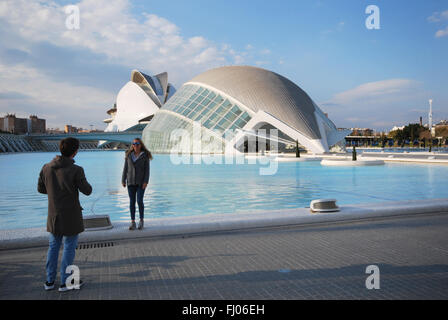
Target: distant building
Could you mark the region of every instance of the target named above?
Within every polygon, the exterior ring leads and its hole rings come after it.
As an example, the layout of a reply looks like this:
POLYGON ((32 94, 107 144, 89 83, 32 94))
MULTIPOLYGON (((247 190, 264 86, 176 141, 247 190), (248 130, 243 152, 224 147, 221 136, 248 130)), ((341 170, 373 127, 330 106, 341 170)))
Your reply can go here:
POLYGON ((65 133, 78 133, 79 129, 78 128, 71 125, 65 125, 64 130, 65 133))
POLYGON ((29 119, 27 119, 28 123, 28 128, 32 127, 31 128, 31 133, 45 133, 46 131, 46 120, 44 119, 40 119, 35 115, 30 115, 29 119))
POLYGON ((46 130, 46 133, 51 134, 59 134, 64 133, 64 131, 59 129, 60 128, 50 128, 46 130))
POLYGON ((374 130, 369 128, 351 128, 352 131, 350 135, 353 136, 372 136, 374 130))
POLYGON ((13 114, 7 114, 3 119, 2 117, 3 123, 4 131, 15 134, 24 134, 28 131, 27 124, 27 119, 25 118, 18 118, 13 114))
POLYGON ((85 129, 80 127, 76 127, 71 125, 66 125, 65 124, 63 133, 83 133, 100 132, 105 132, 101 130, 99 130, 85 129))
POLYGON ((6 116, 0 119, 0 130, 11 133, 15 134, 38 133, 45 133, 46 129, 46 119, 40 119, 35 115, 30 115, 29 119, 25 118, 18 118, 13 114, 7 114, 6 116))
MULTIPOLYGON (((438 138, 448 138, 448 121, 446 120, 442 120, 433 127, 434 131, 434 136, 438 138)), ((448 141, 448 139, 446 140, 448 141)), ((446 143, 448 144, 448 142, 446 143)))
POLYGON ((346 145, 349 146, 362 146, 367 147, 376 146, 380 146, 384 140, 386 136, 386 132, 382 131, 375 131, 374 129, 366 128, 351 128, 352 133, 348 136, 345 137, 346 145))
POLYGON ((107 111, 109 118, 103 120, 107 125, 105 132, 113 132, 129 130, 141 131, 145 127, 162 106, 176 91, 173 85, 168 82, 168 75, 166 72, 153 76, 147 75, 137 70, 131 71, 131 81, 127 82, 119 91, 116 102, 113 107, 107 111))
MULTIPOLYGON (((297 142, 308 151, 314 153, 329 152, 330 148, 341 141, 351 131, 339 131, 334 124, 303 90, 287 78, 266 69, 247 66, 226 66, 205 71, 184 84, 154 115, 143 131, 142 139, 147 147, 154 152, 164 153, 187 148, 193 153, 214 153, 249 152, 249 141, 254 141, 256 153, 256 141, 269 141, 271 129, 278 129, 272 140, 279 141, 284 145, 293 145, 297 142), (173 139, 172 131, 176 129, 181 129, 192 136, 186 147, 184 139, 173 139), (195 134, 195 126, 200 133, 195 134)), ((118 112, 120 112, 120 104, 117 100, 118 112)))

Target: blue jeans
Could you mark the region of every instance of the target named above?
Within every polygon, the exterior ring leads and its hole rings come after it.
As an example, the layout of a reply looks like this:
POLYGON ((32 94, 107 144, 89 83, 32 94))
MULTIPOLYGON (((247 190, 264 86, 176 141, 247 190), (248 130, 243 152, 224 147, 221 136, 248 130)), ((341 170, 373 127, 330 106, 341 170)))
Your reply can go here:
POLYGON ((47 282, 51 283, 55 281, 57 273, 59 250, 61 246, 64 237, 64 246, 60 272, 61 278, 61 284, 65 284, 66 279, 71 275, 65 273, 67 266, 72 265, 74 260, 75 254, 75 250, 77 245, 78 239, 78 235, 72 236, 60 236, 54 235, 50 232, 49 241, 49 247, 47 257, 46 268, 47 278, 47 282))
POLYGON ((128 192, 130 200, 130 206, 131 220, 135 220, 135 214, 136 208, 135 203, 137 198, 137 201, 139 209, 139 214, 140 220, 144 220, 144 205, 143 198, 145 190, 141 186, 137 185, 129 185, 128 188, 128 192))

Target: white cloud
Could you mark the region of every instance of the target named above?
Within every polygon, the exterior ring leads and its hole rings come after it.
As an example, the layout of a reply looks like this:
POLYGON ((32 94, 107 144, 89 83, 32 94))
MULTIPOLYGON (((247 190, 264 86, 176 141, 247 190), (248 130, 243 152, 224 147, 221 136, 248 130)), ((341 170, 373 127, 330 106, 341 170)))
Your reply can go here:
POLYGON ((155 73, 163 71, 169 71, 171 80, 180 83, 209 68, 241 60, 240 55, 228 46, 219 48, 212 42, 200 36, 186 38, 182 36, 179 27, 166 19, 153 14, 143 13, 140 21, 130 13, 130 4, 128 0, 83 0, 76 4, 80 10, 80 30, 68 30, 65 25, 66 15, 63 7, 53 2, 44 2, 36 0, 7 0, 0 5, 0 20, 7 22, 16 33, 26 41, 31 42, 48 42, 57 46, 87 49, 94 53, 106 55, 108 62, 155 73))
POLYGON ((444 10, 446 11, 438 12, 434 12, 431 16, 427 18, 428 21, 433 22, 439 22, 444 20, 448 20, 448 10, 444 10))
POLYGON ((239 65, 243 64, 245 60, 243 56, 241 55, 237 55, 233 58, 235 58, 234 61, 235 65, 239 65))
POLYGON ((269 61, 258 60, 258 61, 255 62, 255 63, 257 66, 261 66, 269 64, 269 61))
MULTIPOLYGON (((129 70, 138 69, 151 74, 168 71, 170 82, 178 86, 198 74, 210 68, 228 64, 241 64, 244 60, 244 53, 239 53, 226 44, 216 44, 202 36, 184 37, 179 27, 165 18, 150 13, 142 13, 138 16, 131 14, 131 6, 129 0, 83 0, 76 3, 80 12, 80 30, 70 30, 66 28, 67 15, 63 6, 53 1, 29 0, 0 0, 0 23, 8 39, 2 39, 2 48, 16 50, 33 55, 32 48, 39 44, 49 44, 53 47, 62 48, 67 52, 73 48, 73 52, 88 52, 98 57, 104 57, 103 63, 113 66, 123 66, 129 70)), ((0 107, 0 112, 15 112, 24 116, 35 113, 48 119, 49 126, 60 126, 72 120, 84 125, 94 122, 98 123, 106 116, 105 111, 108 106, 112 105, 116 97, 116 92, 70 83, 70 76, 66 77, 62 82, 51 74, 45 66, 30 67, 26 62, 10 65, 0 61, 0 92, 3 96, 0 107), (21 99, 15 93, 25 94, 27 98, 21 99)), ((94 75, 101 80, 101 74, 94 75)), ((123 78, 124 85, 128 78, 123 78)))
MULTIPOLYGON (((439 12, 435 12, 429 17, 427 19, 429 22, 436 23, 448 20, 448 10, 444 10, 446 11, 439 12)), ((446 27, 437 31, 436 30, 435 37, 438 38, 448 36, 448 26, 446 26, 446 27)))
POLYGON ((389 79, 380 81, 366 83, 345 91, 335 94, 331 99, 320 104, 323 110, 328 113, 330 118, 334 121, 337 126, 344 127, 358 126, 359 127, 370 127, 386 129, 395 123, 416 123, 420 116, 424 115, 421 110, 428 97, 428 93, 423 88, 422 83, 411 79, 389 79))
POLYGON ((435 37, 439 38, 440 37, 448 36, 448 26, 444 29, 438 30, 435 35, 435 37))
POLYGON ((331 99, 331 103, 338 104, 349 104, 361 101, 379 101, 377 100, 386 101, 394 101, 401 98, 420 85, 419 82, 407 79, 391 79, 381 81, 366 83, 354 88, 337 94, 331 99))
POLYGON ((22 116, 26 117, 32 113, 36 113, 36 110, 30 109, 29 104, 39 107, 39 116, 50 120, 47 126, 61 126, 71 120, 87 123, 93 119, 96 121, 103 119, 106 107, 113 104, 115 97, 115 93, 87 86, 74 85, 70 83, 53 80, 43 74, 39 70, 19 64, 12 66, 5 65, 0 62, 0 88, 5 89, 10 92, 17 92, 23 94, 23 97, 14 97, 3 99, 0 110, 2 113, 11 112, 16 112, 18 116, 22 116), (65 115, 63 121, 57 116, 61 114, 65 115))

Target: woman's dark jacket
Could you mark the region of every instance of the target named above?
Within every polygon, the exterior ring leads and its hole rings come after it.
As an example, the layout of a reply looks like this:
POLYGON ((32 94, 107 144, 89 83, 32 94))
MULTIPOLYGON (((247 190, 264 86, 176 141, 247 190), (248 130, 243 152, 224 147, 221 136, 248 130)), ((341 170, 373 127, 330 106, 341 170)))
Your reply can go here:
POLYGON ((148 155, 145 151, 141 151, 143 154, 137 159, 135 163, 133 162, 132 157, 132 152, 126 157, 123 170, 122 177, 122 184, 133 185, 137 185, 141 186, 145 183, 147 184, 149 181, 150 171, 150 167, 149 163, 150 161, 148 155))
POLYGON ((73 159, 63 156, 56 156, 51 162, 44 165, 40 173, 38 181, 38 192, 48 195, 48 208, 47 231, 55 235, 72 236, 76 235, 84 231, 82 212, 82 208, 79 201, 79 191, 86 195, 92 194, 92 187, 87 181, 82 167, 75 165, 73 159))

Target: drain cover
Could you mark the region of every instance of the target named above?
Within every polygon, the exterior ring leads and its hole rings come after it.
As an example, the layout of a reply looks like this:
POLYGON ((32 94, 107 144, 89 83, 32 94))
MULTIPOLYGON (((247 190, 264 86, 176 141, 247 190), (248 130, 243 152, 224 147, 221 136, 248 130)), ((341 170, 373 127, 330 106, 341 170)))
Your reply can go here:
POLYGON ((336 204, 336 199, 317 199, 311 201, 310 206, 311 212, 328 212, 339 211, 339 207, 336 204))
POLYGON ((78 250, 83 249, 102 248, 108 247, 112 247, 114 246, 114 242, 103 242, 99 243, 85 243, 77 244, 79 245, 75 248, 78 250))

